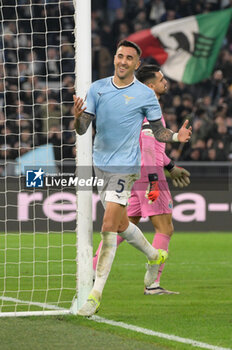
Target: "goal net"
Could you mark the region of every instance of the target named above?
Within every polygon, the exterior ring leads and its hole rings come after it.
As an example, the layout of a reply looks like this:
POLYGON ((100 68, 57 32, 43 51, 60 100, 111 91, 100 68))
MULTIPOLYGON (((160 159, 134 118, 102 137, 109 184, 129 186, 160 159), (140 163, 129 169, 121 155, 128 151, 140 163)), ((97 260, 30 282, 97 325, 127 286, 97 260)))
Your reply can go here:
POLYGON ((73 94, 75 94, 75 40, 74 36, 75 22, 75 1, 61 0, 2 0, 0 6, 1 25, 0 34, 0 205, 0 316, 13 315, 34 315, 69 313, 76 293, 78 284, 84 278, 77 275, 78 267, 77 242, 81 241, 76 232, 76 210, 77 206, 75 182, 69 182, 69 178, 75 174, 76 142, 73 119, 73 94))

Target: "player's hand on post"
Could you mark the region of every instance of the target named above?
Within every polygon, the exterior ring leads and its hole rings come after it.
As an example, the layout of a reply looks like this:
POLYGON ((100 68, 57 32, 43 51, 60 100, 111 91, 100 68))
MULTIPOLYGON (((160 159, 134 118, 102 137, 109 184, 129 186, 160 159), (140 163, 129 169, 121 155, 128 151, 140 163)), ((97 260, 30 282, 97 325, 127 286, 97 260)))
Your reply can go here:
POLYGON ((192 133, 192 127, 187 128, 187 126, 189 122, 190 121, 186 120, 185 121, 180 129, 178 133, 178 141, 181 142, 185 142, 185 143, 189 141, 191 137, 192 133))
POLYGON ((189 171, 181 167, 174 165, 172 169, 170 171, 169 169, 170 176, 172 180, 174 187, 181 187, 179 188, 187 187, 190 183, 190 178, 189 180, 190 175, 189 171))
POLYGON ((74 104, 74 113, 75 119, 79 118, 81 114, 85 111, 86 107, 82 108, 84 104, 84 100, 82 98, 78 97, 77 98, 74 94, 73 96, 74 104))
POLYGON ((148 174, 149 182, 149 183, 145 196, 149 200, 149 204, 153 203, 154 202, 158 199, 159 195, 158 175, 155 173, 153 174, 148 174))

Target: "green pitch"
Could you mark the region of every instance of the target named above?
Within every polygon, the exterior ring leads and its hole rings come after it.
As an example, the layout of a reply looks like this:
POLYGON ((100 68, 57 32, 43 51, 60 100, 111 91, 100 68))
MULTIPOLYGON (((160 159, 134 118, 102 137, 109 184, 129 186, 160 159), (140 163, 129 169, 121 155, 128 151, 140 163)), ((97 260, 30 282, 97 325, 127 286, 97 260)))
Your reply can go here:
MULTIPOLYGON (((143 296, 143 290, 144 264, 145 260, 142 254, 124 242, 118 249, 112 270, 104 291, 101 307, 98 315, 111 320, 118 321, 164 333, 191 339, 220 347, 232 348, 232 296, 231 292, 232 282, 232 256, 231 252, 232 242, 232 234, 213 233, 209 234, 181 234, 174 235, 170 245, 170 254, 162 278, 162 286, 168 289, 179 291, 179 295, 143 296)), ((22 300, 31 300, 39 302, 54 303, 59 300, 57 306, 68 307, 72 299, 75 286, 75 249, 71 246, 75 241, 74 234, 65 234, 62 239, 59 234, 51 234, 49 238, 47 235, 38 235, 36 252, 30 248, 35 242, 32 235, 23 235, 20 240, 16 235, 10 235, 6 240, 6 236, 0 234, 0 297, 4 287, 3 273, 7 273, 7 284, 5 278, 5 289, 10 291, 4 295, 22 300), (29 262, 21 267, 24 276, 21 281, 16 277, 19 266, 15 263, 21 260, 29 262), (37 292, 32 295, 27 290, 33 286, 37 292), (5 243, 10 248, 5 255, 3 248, 5 243), (52 290, 47 296, 44 291, 47 286, 52 290), (20 257, 17 247, 23 243, 20 257), (36 283, 30 276, 36 271, 36 283), (64 260, 63 268, 59 261, 64 260), (21 293, 16 292, 20 285, 21 293), (51 262, 46 264, 46 258, 51 262), (62 271, 64 277, 60 277, 62 271)), ((98 323, 75 316, 59 316, 55 317, 39 317, 0 319, 0 326, 1 350, 20 349, 52 349, 105 350, 142 350, 193 349, 192 345, 187 345, 155 337, 137 333, 120 328, 98 323)), ((12 302, 0 300, 4 311, 12 311, 15 307, 12 302)), ((94 236, 94 249, 96 248, 100 238, 98 234, 94 236)), ((18 311, 27 309, 26 305, 19 305, 18 311)), ((151 241, 154 235, 148 234, 147 238, 151 241)), ((39 310, 39 306, 34 306, 33 310, 39 310)))

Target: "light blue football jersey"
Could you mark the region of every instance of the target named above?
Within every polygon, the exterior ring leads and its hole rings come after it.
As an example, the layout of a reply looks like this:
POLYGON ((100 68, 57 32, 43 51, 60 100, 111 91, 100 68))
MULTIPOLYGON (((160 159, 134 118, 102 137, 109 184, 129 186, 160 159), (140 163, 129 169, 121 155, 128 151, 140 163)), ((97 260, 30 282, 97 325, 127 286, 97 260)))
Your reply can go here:
POLYGON ((102 170, 110 172, 120 172, 115 170, 117 167, 121 172, 132 173, 137 172, 133 169, 140 167, 140 163, 141 157, 139 143, 139 137, 144 117, 146 117, 149 121, 153 121, 161 119, 161 111, 159 103, 153 91, 145 85, 140 82, 136 79, 128 86, 123 88, 116 87, 113 83, 113 77, 110 77, 96 81, 92 84, 87 94, 86 103, 87 108, 85 112, 96 116, 96 134, 94 142, 93 157, 94 164, 102 170))

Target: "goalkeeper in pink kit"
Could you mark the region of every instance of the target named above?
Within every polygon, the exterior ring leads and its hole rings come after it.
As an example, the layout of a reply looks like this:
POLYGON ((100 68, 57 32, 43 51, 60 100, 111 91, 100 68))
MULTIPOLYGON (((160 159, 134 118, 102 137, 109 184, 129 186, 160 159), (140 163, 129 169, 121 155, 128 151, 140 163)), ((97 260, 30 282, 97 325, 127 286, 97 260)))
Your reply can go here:
MULTIPOLYGON (((142 217, 149 217, 153 225, 155 231, 155 235, 152 244, 157 249, 163 249, 167 251, 171 237, 173 233, 172 212, 173 203, 164 172, 164 167, 168 170, 174 186, 182 188, 188 185, 190 182, 189 178, 190 174, 187 170, 178 167, 169 159, 165 153, 165 143, 158 142, 154 137, 152 130, 145 118, 140 135, 141 163, 141 178, 135 182, 131 192, 131 196, 129 200, 129 205, 127 209, 128 216, 130 221, 137 225, 142 217)), ((167 89, 167 82, 158 66, 154 65, 145 65, 139 69, 136 75, 137 79, 151 88, 159 99, 161 95, 166 93, 167 89)), ((160 286, 160 278, 165 264, 160 266, 158 277, 150 286, 145 288, 144 293, 146 295, 175 294, 179 293, 166 290, 160 286)), ((101 241, 93 260, 93 267, 95 271, 99 252, 101 248, 102 243, 101 241)), ((118 246, 124 239, 118 235, 117 240, 118 246)), ((162 121, 165 127, 164 119, 162 116, 162 121)))

